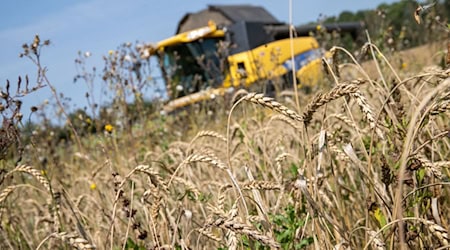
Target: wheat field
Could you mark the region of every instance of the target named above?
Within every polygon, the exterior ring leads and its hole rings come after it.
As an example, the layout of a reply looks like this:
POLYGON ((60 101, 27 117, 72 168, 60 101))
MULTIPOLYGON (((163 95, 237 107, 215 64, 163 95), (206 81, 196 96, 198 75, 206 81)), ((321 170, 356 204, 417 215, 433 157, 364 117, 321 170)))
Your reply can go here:
MULTIPOLYGON (((145 117, 130 131, 107 127, 104 132, 80 137, 79 145, 66 143, 52 144, 52 138, 35 138, 24 150, 22 161, 16 166, 11 162, 2 162, 5 172, 0 173, 0 249, 304 249, 449 249, 450 201, 449 197, 450 157, 450 70, 436 66, 414 64, 415 69, 406 69, 406 65, 397 65, 398 57, 407 58, 405 54, 389 56, 376 52, 374 58, 362 65, 344 49, 334 46, 329 52, 344 58, 346 62, 330 61, 328 80, 310 94, 300 91, 298 107, 290 90, 279 93, 273 98, 256 92, 237 91, 230 105, 221 105, 222 100, 217 100, 213 109, 206 105, 199 109, 194 108, 173 115, 145 117)), ((362 51, 378 48, 372 44, 366 44, 362 51)), ((408 62, 411 66, 417 60, 413 58, 408 62)))

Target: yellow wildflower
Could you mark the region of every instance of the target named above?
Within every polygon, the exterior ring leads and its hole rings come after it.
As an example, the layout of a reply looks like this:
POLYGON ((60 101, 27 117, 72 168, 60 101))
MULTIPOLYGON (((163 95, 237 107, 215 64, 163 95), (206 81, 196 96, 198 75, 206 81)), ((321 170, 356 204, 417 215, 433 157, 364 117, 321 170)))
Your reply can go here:
POLYGON ((404 70, 406 69, 408 65, 406 64, 408 63, 404 62, 401 64, 401 69, 404 70))
POLYGON ((322 27, 320 24, 316 26, 316 30, 319 31, 321 31, 322 27))
POLYGON ((106 126, 105 124, 104 130, 109 133, 113 133, 112 132, 114 128, 111 124, 107 124, 106 126))
POLYGON ((94 183, 93 182, 90 186, 91 191, 92 190, 95 190, 96 188, 96 184, 94 183))

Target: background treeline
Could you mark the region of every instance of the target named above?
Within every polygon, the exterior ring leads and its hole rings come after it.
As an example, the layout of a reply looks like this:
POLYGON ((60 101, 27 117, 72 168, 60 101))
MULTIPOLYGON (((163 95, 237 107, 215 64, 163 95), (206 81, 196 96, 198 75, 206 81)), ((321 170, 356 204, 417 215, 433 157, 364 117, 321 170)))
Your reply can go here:
MULTIPOLYGON (((414 20, 414 14, 419 5, 416 1, 408 0, 404 0, 389 4, 381 4, 374 10, 361 10, 356 12, 346 11, 341 12, 338 16, 324 17, 318 22, 328 23, 351 22, 363 22, 371 37, 373 42, 384 49, 387 47, 392 50, 399 50, 414 47, 435 41, 448 38, 448 29, 447 25, 450 14, 450 0, 438 1, 429 1, 421 3, 421 5, 436 3, 424 16, 420 25, 414 20)), ((341 38, 343 46, 352 47, 352 41, 347 37, 341 38)), ((360 42, 365 42, 367 39, 363 33, 360 42)))

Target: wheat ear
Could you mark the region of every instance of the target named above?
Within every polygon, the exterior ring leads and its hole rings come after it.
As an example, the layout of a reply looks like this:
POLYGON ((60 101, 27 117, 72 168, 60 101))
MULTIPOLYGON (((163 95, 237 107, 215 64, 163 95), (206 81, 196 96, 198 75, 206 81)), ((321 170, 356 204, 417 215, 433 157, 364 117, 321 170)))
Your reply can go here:
POLYGON ((54 233, 45 238, 37 247, 37 250, 42 247, 42 246, 45 242, 46 241, 51 238, 56 238, 61 240, 65 242, 75 249, 83 250, 86 249, 96 249, 96 246, 92 244, 87 240, 81 237, 76 233, 75 232, 69 233, 65 232, 61 232, 59 233, 54 233))
POLYGON ((278 102, 273 99, 274 98, 264 96, 263 94, 251 93, 250 93, 243 97, 243 100, 253 103, 257 104, 275 111, 290 118, 297 121, 303 121, 303 118, 294 111, 290 109, 278 102))
POLYGON ((219 216, 219 218, 215 220, 215 221, 211 223, 211 226, 214 226, 233 231, 234 232, 238 234, 245 235, 261 243, 262 244, 270 247, 279 249, 280 248, 280 244, 270 237, 267 236, 254 229, 249 225, 237 222, 238 221, 229 220, 225 217, 219 216))
POLYGON ((354 84, 340 84, 333 88, 332 90, 325 94, 320 93, 314 97, 310 103, 307 106, 304 112, 303 113, 303 119, 306 125, 307 124, 308 124, 311 120, 314 113, 322 106, 334 100, 346 95, 354 93, 358 90, 358 85, 354 84))
POLYGON ((6 175, 5 178, 15 172, 24 172, 29 174, 36 178, 46 189, 46 190, 50 192, 50 185, 47 179, 37 170, 30 166, 26 165, 20 165, 15 168, 6 175))

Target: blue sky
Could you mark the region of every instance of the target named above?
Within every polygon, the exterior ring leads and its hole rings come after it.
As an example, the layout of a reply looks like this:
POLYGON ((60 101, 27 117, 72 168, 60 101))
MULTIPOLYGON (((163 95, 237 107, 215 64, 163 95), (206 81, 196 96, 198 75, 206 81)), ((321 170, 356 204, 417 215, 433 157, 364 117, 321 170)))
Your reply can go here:
MULTIPOLYGON (((272 0, 254 0, 249 2, 233 0, 224 1, 208 0, 177 1, 173 0, 135 0, 131 1, 107 0, 53 0, 37 1, 16 0, 12 1, 1 1, 0 6, 2 13, 0 17, 0 85, 3 89, 8 78, 14 84, 18 76, 28 74, 32 76, 36 70, 30 61, 18 56, 22 49, 21 44, 31 42, 35 34, 39 34, 42 40, 49 39, 53 43, 43 51, 42 63, 49 69, 47 75, 58 91, 71 98, 73 106, 80 108, 86 105, 84 95, 87 89, 83 84, 73 84, 73 78, 76 74, 74 60, 77 56, 78 51, 93 53, 88 64, 99 69, 103 67, 101 57, 107 54, 108 50, 115 49, 123 42, 156 42, 174 34, 178 21, 187 12, 195 12, 204 8, 209 4, 250 4, 263 6, 277 18, 282 21, 288 22, 289 14, 289 0, 276 1, 272 0)), ((339 14, 343 10, 354 11, 364 9, 373 9, 381 3, 390 3, 395 1, 389 0, 323 0, 305 1, 293 0, 293 23, 297 25, 317 20, 320 14, 330 16, 339 14)), ((25 115, 30 106, 38 105, 51 97, 50 89, 46 88, 24 99, 25 115)))

